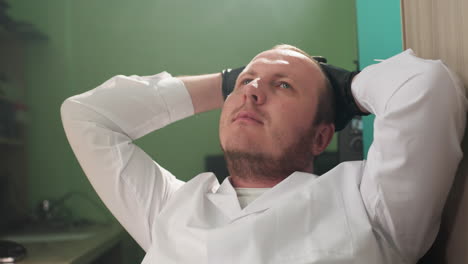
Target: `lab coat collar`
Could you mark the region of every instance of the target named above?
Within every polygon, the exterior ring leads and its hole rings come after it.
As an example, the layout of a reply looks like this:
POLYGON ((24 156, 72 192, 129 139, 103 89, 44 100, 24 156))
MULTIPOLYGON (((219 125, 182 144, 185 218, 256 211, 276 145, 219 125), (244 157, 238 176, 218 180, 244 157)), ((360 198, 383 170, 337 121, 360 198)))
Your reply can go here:
POLYGON ((237 196, 236 192, 229 180, 228 176, 214 193, 208 193, 207 196, 208 199, 231 220, 237 217, 241 211, 241 208, 237 196))
POLYGON ((308 182, 315 180, 317 176, 313 174, 301 172, 294 172, 294 173, 269 190, 268 190, 243 209, 241 209, 237 195, 237 194, 228 177, 223 182, 215 193, 209 193, 207 198, 221 211, 232 221, 251 214, 265 211, 272 207, 279 200, 284 196, 289 195, 300 186, 304 185, 308 182))

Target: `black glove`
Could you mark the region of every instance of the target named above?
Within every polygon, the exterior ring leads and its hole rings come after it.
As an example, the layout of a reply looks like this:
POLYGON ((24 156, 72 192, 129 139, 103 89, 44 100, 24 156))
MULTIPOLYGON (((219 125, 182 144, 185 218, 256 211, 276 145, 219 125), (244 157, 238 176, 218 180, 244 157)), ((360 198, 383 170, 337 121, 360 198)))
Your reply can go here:
POLYGON ((237 78, 244 69, 246 67, 244 66, 239 68, 233 69, 226 69, 222 71, 222 92, 224 99, 225 101, 227 97, 227 96, 234 90, 237 78))
POLYGON ((321 59, 317 59, 314 57, 319 63, 322 69, 329 80, 334 92, 335 98, 335 131, 339 131, 343 129, 355 115, 368 115, 368 113, 365 113, 360 110, 355 101, 351 91, 351 85, 353 78, 360 72, 351 72, 341 68, 326 64, 326 59, 322 57, 318 57, 321 59))

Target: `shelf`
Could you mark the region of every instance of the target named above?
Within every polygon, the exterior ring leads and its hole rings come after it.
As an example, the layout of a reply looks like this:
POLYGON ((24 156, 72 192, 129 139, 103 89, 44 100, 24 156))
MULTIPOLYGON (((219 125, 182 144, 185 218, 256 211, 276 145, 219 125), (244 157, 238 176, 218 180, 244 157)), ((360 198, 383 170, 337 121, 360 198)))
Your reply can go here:
POLYGON ((15 145, 17 146, 25 144, 23 142, 19 140, 6 138, 0 137, 0 145, 15 145))
POLYGON ((75 235, 80 234, 85 236, 74 238, 69 234, 67 240, 67 232, 57 233, 52 232, 44 233, 33 232, 28 234, 27 232, 11 233, 0 237, 0 239, 14 240, 22 244, 27 248, 28 252, 27 256, 18 263, 25 264, 70 264, 101 263, 101 258, 103 263, 120 263, 118 255, 113 257, 111 252, 108 256, 110 250, 116 247, 120 250, 120 244, 125 237, 124 232, 120 225, 116 224, 98 224, 88 227, 78 228, 70 234, 75 235), (57 240, 61 234, 63 240, 57 240), (110 260, 104 262, 103 257, 110 260), (42 235, 43 239, 37 239, 42 235))

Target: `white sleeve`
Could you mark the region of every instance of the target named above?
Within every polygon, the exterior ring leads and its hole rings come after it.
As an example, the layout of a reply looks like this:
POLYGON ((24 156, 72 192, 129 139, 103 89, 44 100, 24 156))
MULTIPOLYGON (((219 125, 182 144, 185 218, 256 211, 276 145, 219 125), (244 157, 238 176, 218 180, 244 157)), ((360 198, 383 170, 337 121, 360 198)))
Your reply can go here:
POLYGON ((415 262, 429 249, 438 232, 441 214, 458 165, 462 157, 461 141, 464 134, 467 106, 467 102, 463 86, 453 73, 440 61, 424 60, 415 56, 411 50, 408 50, 381 63, 365 68, 356 78, 352 86, 353 95, 361 105, 376 116, 374 127, 374 140, 369 151, 360 188, 365 205, 376 230, 399 251, 401 255, 411 263, 415 262))
POLYGON ((193 106, 189 95, 182 81, 171 77, 168 73, 164 72, 156 75, 144 77, 136 76, 115 76, 96 88, 85 93, 68 98, 61 106, 61 116, 66 135, 74 153, 88 178, 102 200, 122 225, 145 251, 152 243, 151 230, 154 219, 171 196, 183 183, 151 159, 145 152, 135 145, 132 141, 166 125, 194 114, 193 106))

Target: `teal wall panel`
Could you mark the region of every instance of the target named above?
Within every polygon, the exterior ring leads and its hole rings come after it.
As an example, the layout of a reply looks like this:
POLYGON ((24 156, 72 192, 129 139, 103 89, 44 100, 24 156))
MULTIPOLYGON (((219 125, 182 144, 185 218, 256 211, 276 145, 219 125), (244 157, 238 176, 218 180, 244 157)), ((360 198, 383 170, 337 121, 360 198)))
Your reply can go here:
MULTIPOLYGON (((356 0, 357 21, 358 43, 358 55, 361 69, 369 65, 377 63, 373 59, 386 59, 402 51, 402 31, 400 0, 356 0)), ((364 156, 367 157, 367 153, 372 142, 373 138, 373 126, 374 116, 372 115, 363 118, 363 129, 364 151, 364 156)))

